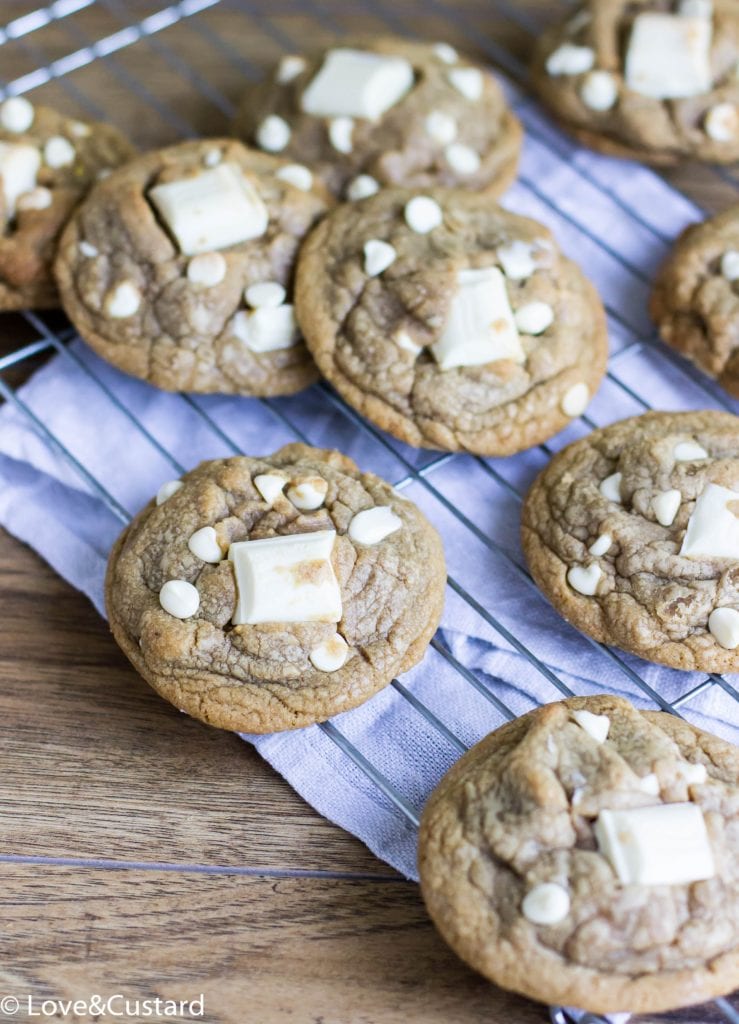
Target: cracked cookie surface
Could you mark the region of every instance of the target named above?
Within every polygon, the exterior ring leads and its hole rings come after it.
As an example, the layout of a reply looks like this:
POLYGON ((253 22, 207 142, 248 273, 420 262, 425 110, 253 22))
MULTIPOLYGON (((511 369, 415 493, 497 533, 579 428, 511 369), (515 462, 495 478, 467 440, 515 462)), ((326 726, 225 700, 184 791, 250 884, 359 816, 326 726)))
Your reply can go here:
POLYGON ((549 230, 536 222, 505 211, 486 197, 458 190, 430 190, 422 194, 406 189, 387 189, 355 205, 344 204, 332 211, 305 241, 299 260, 295 302, 306 342, 321 371, 350 404, 382 428, 411 445, 454 451, 465 450, 487 455, 513 454, 551 436, 583 412, 604 373, 607 348, 605 317, 596 291, 576 266, 560 253, 549 230))
POLYGON ((398 496, 389 485, 340 454, 294 443, 263 459, 240 456, 205 463, 161 489, 158 502, 147 505, 117 541, 110 555, 106 584, 107 615, 116 640, 141 675, 172 704, 207 723, 231 730, 264 733, 307 726, 359 705, 421 659, 440 618, 446 578, 440 537, 414 504, 398 496), (305 542, 310 545, 296 560, 290 553, 305 542))
POLYGON ((296 178, 287 162, 249 149, 232 139, 187 142, 146 154, 99 183, 76 212, 62 236, 55 269, 64 308, 83 338, 104 358, 121 369, 166 390, 271 395, 294 393, 313 382, 318 376, 294 323, 291 294, 295 257, 302 238, 327 207, 331 198, 309 175, 296 178))
MULTIPOLYGON (((463 756, 438 785, 424 809, 419 840, 421 887, 429 912, 442 935, 463 959, 492 981, 543 1002, 577 1006, 592 1012, 656 1012, 696 1003, 730 992, 739 982, 739 751, 733 746, 665 712, 641 712, 621 698, 606 695, 571 699, 537 709, 495 731, 463 756), (650 808, 646 815, 664 816, 666 804, 705 824, 703 851, 713 863, 713 874, 693 882, 661 884, 622 883, 597 829, 603 812, 650 808)), ((654 834, 641 835, 647 858, 654 856, 654 834)), ((663 850, 655 863, 670 872, 670 853, 663 850)))
POLYGON ((739 670, 739 518, 739 419, 727 413, 709 411, 678 413, 651 412, 601 428, 562 450, 536 478, 523 504, 522 545, 535 582, 558 611, 577 628, 601 642, 613 644, 651 661, 682 669, 733 673, 739 670))

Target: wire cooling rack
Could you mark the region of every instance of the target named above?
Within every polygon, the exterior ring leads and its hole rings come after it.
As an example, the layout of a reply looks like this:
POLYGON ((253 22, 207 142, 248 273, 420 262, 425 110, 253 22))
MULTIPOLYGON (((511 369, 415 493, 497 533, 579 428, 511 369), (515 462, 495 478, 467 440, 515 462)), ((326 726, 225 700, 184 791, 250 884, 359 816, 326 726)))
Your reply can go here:
MULTIPOLYGON (((245 78, 259 77, 260 69, 235 41, 252 32, 259 40, 251 49, 271 60, 282 51, 301 50, 311 41, 324 42, 342 32, 347 15, 368 30, 413 35, 420 9, 410 3, 359 1, 349 5, 301 0, 272 4, 266 19, 259 3, 245 0, 182 0, 164 7, 157 3, 112 0, 60 0, 27 12, 0 28, 4 67, 18 70, 2 87, 2 96, 56 90, 65 109, 74 108, 80 114, 117 122, 144 147, 202 133, 218 134, 234 111, 229 91, 245 78), (201 69, 200 53, 206 51, 218 62, 219 83, 201 69), (128 123, 121 123, 115 96, 125 94, 128 123), (146 68, 157 68, 156 88, 147 81, 146 68), (106 87, 97 86, 102 68, 106 87), (84 22, 74 16, 85 10, 84 22)), ((603 194, 644 237, 664 247, 669 241, 657 222, 591 169, 572 159, 573 146, 540 116, 525 94, 525 67, 500 40, 516 39, 523 46, 541 27, 539 19, 513 0, 494 0, 483 6, 480 0, 423 0, 424 36, 434 31, 482 53, 506 72, 511 102, 524 119, 529 140, 566 163, 581 188, 590 195, 603 194), (477 18, 492 5, 498 32, 482 35, 477 18)), ((437 483, 440 469, 461 456, 411 452, 362 419, 325 384, 319 384, 320 398, 402 467, 394 486, 418 485, 453 518, 459 527, 506 564, 535 601, 538 592, 518 556, 484 530, 437 483)), ((677 354, 658 345, 649 327, 606 295, 611 332, 616 338, 605 385, 625 403, 624 414, 651 408, 639 377, 628 374, 630 357, 648 350, 664 371, 690 382, 699 404, 737 411, 737 406, 714 385, 693 372, 677 354)), ((186 469, 68 345, 75 334, 52 317, 25 311, 22 315, 34 339, 0 359, 0 375, 32 364, 37 356, 53 353, 75 362, 179 476, 186 469)), ((611 260, 646 290, 649 276, 569 207, 554 202, 540 182, 523 177, 519 181, 543 209, 577 237, 594 259, 611 260)), ((486 608, 459 579, 449 576, 449 589, 540 675, 556 696, 573 694, 568 686, 497 609, 486 608)), ((730 700, 739 701, 735 685, 720 675, 710 674, 669 702, 620 652, 587 641, 654 705, 674 714, 690 713, 691 704, 716 687, 730 700)), ((70 466, 122 524, 129 521, 129 512, 1 375, 0 396, 16 407, 59 458, 70 466)), ((319 728, 415 828, 420 810, 331 720, 319 728)), ((505 720, 517 716, 503 696, 454 655, 439 636, 432 641, 432 649, 505 720)), ((394 691, 459 755, 468 747, 442 717, 399 681, 393 680, 394 691)), ((517 506, 524 488, 516 481, 515 460, 474 459, 475 466, 517 506)), ((298 424, 295 412, 297 399, 262 402, 295 438, 311 443, 311 431, 298 424)), ((240 449, 205 406, 191 396, 180 396, 232 453, 240 449)), ((715 1006, 730 1024, 739 1024, 739 1013, 723 998, 715 1006)), ((579 1017, 560 1007, 549 1011, 554 1024, 568 1024, 579 1017)), ((724 183, 739 188, 735 170, 714 168, 712 172, 724 183)), ((581 434, 601 424, 586 414, 576 426, 581 434)), ((544 459, 551 454, 552 444, 539 446, 544 459)), ((594 1024, 600 1019, 587 1014, 580 1022, 594 1024)))

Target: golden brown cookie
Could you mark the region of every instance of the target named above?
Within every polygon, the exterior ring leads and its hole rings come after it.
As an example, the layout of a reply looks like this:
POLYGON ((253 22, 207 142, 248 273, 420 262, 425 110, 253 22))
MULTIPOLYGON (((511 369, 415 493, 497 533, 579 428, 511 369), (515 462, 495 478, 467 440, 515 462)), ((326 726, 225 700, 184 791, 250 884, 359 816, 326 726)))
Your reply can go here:
POLYGON ((83 338, 104 358, 121 369, 166 390, 271 395, 294 393, 312 383, 318 375, 296 329, 291 296, 295 258, 302 238, 330 204, 330 196, 308 171, 226 139, 188 141, 142 156, 98 183, 67 226, 60 244, 55 270, 64 308, 83 338))
POLYGON ((350 459, 338 453, 292 444, 265 458, 236 457, 204 463, 178 481, 168 482, 125 530, 111 551, 106 582, 107 613, 115 639, 141 675, 169 702, 204 722, 230 730, 263 733, 304 727, 359 705, 420 660, 441 616, 446 577, 440 537, 418 509, 375 475, 361 472, 350 459))
POLYGON ((598 295, 577 267, 561 254, 549 230, 536 222, 503 210, 488 196, 457 190, 386 189, 358 204, 341 204, 313 231, 300 252, 295 303, 303 334, 321 372, 353 406, 379 426, 411 445, 491 455, 509 455, 549 438, 582 413, 603 376, 607 352, 605 317, 598 295))
POLYGON ((412 187, 458 186, 500 194, 515 177, 522 136, 520 125, 506 105, 502 91, 490 72, 462 57, 448 44, 413 43, 399 37, 343 42, 307 59, 296 55, 285 56, 264 82, 251 87, 246 93, 234 126, 236 134, 252 145, 311 166, 337 196, 352 200, 366 197, 388 184, 412 187))
POLYGON ((622 698, 605 695, 566 700, 537 709, 493 732, 455 764, 430 797, 423 814, 419 844, 421 886, 428 910, 443 937, 465 961, 497 984, 541 1001, 574 1006, 596 1013, 624 1011, 649 1013, 677 1008, 731 992, 739 983, 739 750, 667 713, 639 711, 622 698))

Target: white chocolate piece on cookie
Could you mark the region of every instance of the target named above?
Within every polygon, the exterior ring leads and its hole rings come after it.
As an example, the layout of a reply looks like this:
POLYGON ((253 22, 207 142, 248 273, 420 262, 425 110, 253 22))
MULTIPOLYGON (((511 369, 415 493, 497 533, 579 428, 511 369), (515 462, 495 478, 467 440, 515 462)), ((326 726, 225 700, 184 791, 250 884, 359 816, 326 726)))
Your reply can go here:
POLYGON ((658 493, 652 501, 652 506, 657 520, 660 524, 667 527, 672 525, 682 502, 682 496, 680 491, 676 489, 671 489, 658 493))
POLYGON ((309 658, 314 667, 320 671, 330 673, 338 670, 344 665, 348 657, 349 649, 347 643, 339 633, 335 633, 332 637, 315 647, 310 653, 309 658))
POLYGON ((739 644, 739 611, 729 607, 721 607, 713 610, 708 619, 708 629, 721 647, 728 650, 735 650, 739 644))
POLYGON ((264 500, 270 505, 273 505, 278 496, 282 493, 288 478, 276 473, 266 473, 255 476, 253 481, 256 489, 264 500))
POLYGON ((286 182, 294 187, 306 192, 310 191, 313 185, 313 175, 309 168, 302 164, 295 163, 286 165, 275 172, 275 177, 279 180, 286 182))
POLYGON ((638 788, 643 792, 652 796, 659 796, 660 792, 660 783, 657 775, 653 772, 652 772, 638 779, 638 788))
POLYGON ((328 133, 331 144, 336 151, 345 154, 351 153, 353 149, 354 120, 346 116, 332 118, 328 125, 328 133))
POLYGON ((156 505, 158 506, 162 504, 166 501, 182 488, 184 484, 179 480, 171 480, 162 484, 157 493, 156 498, 156 505))
POLYGON ((33 124, 35 113, 33 105, 23 96, 16 96, 5 100, 0 107, 0 125, 7 131, 19 134, 28 131, 33 124))
POLYGON ((328 491, 328 484, 326 480, 318 476, 302 478, 289 487, 286 493, 287 497, 296 508, 305 511, 311 511, 317 509, 323 505, 328 491))
POLYGON ((190 283, 206 287, 212 287, 220 283, 225 278, 227 267, 226 260, 220 252, 212 252, 196 255, 188 262, 187 271, 187 277, 190 283))
POLYGON ((453 142, 457 134, 457 121, 451 116, 443 111, 433 110, 426 118, 424 124, 426 133, 435 142, 443 146, 453 142))
POLYGON ((307 113, 317 117, 354 117, 377 121, 409 91, 414 81, 413 67, 405 58, 385 55, 349 48, 334 48, 328 52, 321 67, 302 94, 301 107, 307 113))
POLYGON ((268 116, 260 123, 255 134, 255 140, 260 149, 273 153, 278 153, 285 149, 291 139, 291 130, 289 125, 282 117, 273 114, 268 116))
POLYGON ((584 80, 580 90, 580 96, 583 102, 588 108, 600 112, 604 112, 613 108, 618 100, 619 92, 617 79, 612 73, 604 70, 594 70, 589 72, 584 80))
POLYGON ((369 546, 379 543, 402 527, 402 521, 392 510, 389 506, 376 506, 376 507, 358 512, 352 519, 349 526, 348 533, 351 540, 362 545, 369 546))
POLYGON ((254 309, 267 307, 272 308, 281 306, 285 302, 286 296, 286 290, 283 285, 275 281, 264 281, 252 284, 245 289, 244 298, 247 304, 254 309))
POLYGON ((739 108, 736 104, 728 102, 722 102, 711 107, 706 114, 704 121, 704 128, 708 137, 717 142, 731 142, 739 136, 739 108))
POLYGON ((78 247, 79 251, 85 258, 94 258, 99 255, 99 251, 97 247, 91 243, 85 240, 80 240, 78 247))
POLYGON ((483 92, 484 84, 483 74, 478 68, 466 67, 464 68, 454 68, 448 74, 449 81, 456 90, 467 99, 473 102, 478 101, 481 97, 483 92))
POLYGON ((721 272, 722 276, 731 282, 739 280, 739 251, 735 250, 730 250, 723 254, 721 262, 721 272))
POLYGON ((389 243, 376 239, 371 239, 364 243, 364 269, 366 274, 371 277, 378 276, 394 262, 397 256, 395 248, 389 243))
POLYGON ((431 197, 420 195, 409 200, 404 209, 404 218, 408 226, 415 232, 421 234, 426 234, 443 223, 443 211, 437 202, 431 197))
POLYGON ((33 189, 19 196, 16 205, 17 211, 47 209, 52 203, 52 192, 47 188, 42 186, 38 186, 33 189))
POLYGON ((287 303, 276 307, 266 306, 257 308, 250 312, 240 311, 235 314, 232 320, 232 330, 234 335, 252 351, 260 353, 285 349, 295 346, 300 338, 293 306, 287 303))
POLYGON ((140 307, 142 298, 140 291, 134 282, 125 280, 113 286, 107 294, 104 301, 104 311, 110 317, 116 319, 126 319, 136 314, 140 307))
POLYGON ((686 98, 710 92, 712 85, 710 54, 712 35, 711 21, 707 18, 657 12, 642 12, 634 20, 625 60, 625 85, 632 91, 657 100, 686 98))
POLYGON ((164 584, 159 593, 159 598, 161 606, 166 612, 176 618, 183 619, 189 618, 198 612, 200 604, 200 594, 194 585, 184 580, 169 580, 164 584))
POLYGON ((522 912, 524 917, 533 924, 546 925, 553 925, 559 923, 567 917, 570 909, 570 898, 566 889, 556 883, 548 882, 538 884, 527 893, 522 902, 522 912))
POLYGON ((305 59, 298 55, 285 55, 281 59, 278 65, 276 76, 277 82, 281 84, 285 84, 293 80, 305 70, 307 63, 305 59))
POLYGON ((599 488, 600 494, 608 500, 621 504, 622 502, 620 491, 620 487, 622 479, 622 474, 618 472, 608 476, 600 483, 599 488))
POLYGON ((707 483, 704 489, 697 499, 687 527, 680 552, 681 556, 691 558, 719 558, 739 560, 739 518, 734 510, 739 514, 739 493, 714 483, 707 483))
POLYGON ((603 743, 607 738, 610 728, 610 720, 608 716, 604 715, 595 714, 584 709, 572 710, 572 716, 576 723, 598 743, 603 743))
POLYGON ((456 142, 447 146, 444 151, 444 155, 451 168, 457 173, 464 176, 475 174, 479 169, 481 165, 481 158, 478 152, 471 147, 461 143, 456 142))
POLYGON ((539 300, 535 300, 525 304, 517 309, 514 317, 517 328, 523 334, 534 336, 538 336, 550 327, 554 320, 554 311, 548 303, 539 300))
POLYGON ((436 42, 432 47, 434 54, 443 62, 450 65, 454 64, 458 61, 459 57, 457 50, 452 46, 445 42, 436 42))
POLYGON ((47 140, 44 146, 44 160, 47 165, 55 170, 73 164, 76 158, 76 152, 75 148, 69 140, 62 136, 53 136, 47 140))
POLYGON ((708 779, 708 773, 705 764, 689 762, 679 762, 676 767, 678 772, 688 785, 697 785, 705 783, 708 779))
POLYGON ((514 281, 522 281, 531 276, 538 269, 533 257, 534 248, 529 243, 516 239, 508 244, 498 247, 496 255, 506 277, 514 281))
POLYGON ((612 545, 612 538, 610 534, 602 534, 589 546, 589 553, 596 557, 599 557, 606 554, 612 545))
POLYGON ((562 412, 567 416, 571 418, 579 417, 586 409, 590 399, 590 391, 588 385, 583 382, 578 382, 570 387, 563 396, 560 405, 562 412))
POLYGON ((33 146, 23 143, 8 143, 0 142, 0 173, 7 216, 12 217, 15 212, 17 202, 20 196, 31 191, 36 187, 37 177, 41 162, 39 151, 33 146))
POLYGON ((592 563, 588 566, 575 566, 570 568, 566 575, 567 582, 576 591, 584 596, 594 596, 597 591, 598 584, 603 574, 602 569, 596 563, 592 563))
POLYGON ((563 43, 549 55, 546 61, 546 71, 551 77, 566 76, 572 76, 586 73, 593 68, 595 61, 595 51, 590 47, 577 45, 572 43, 563 43))
POLYGON ((350 201, 357 201, 375 194, 380 190, 380 186, 376 179, 367 174, 360 174, 349 183, 346 190, 346 198, 350 201))
POLYGON ((219 563, 223 558, 223 553, 217 539, 216 530, 211 526, 205 526, 194 532, 188 540, 188 547, 193 555, 205 562, 213 564, 219 563))
POLYGON ((676 462, 701 460, 709 457, 708 453, 699 443, 692 441, 680 442, 675 445, 673 452, 673 457, 676 462))

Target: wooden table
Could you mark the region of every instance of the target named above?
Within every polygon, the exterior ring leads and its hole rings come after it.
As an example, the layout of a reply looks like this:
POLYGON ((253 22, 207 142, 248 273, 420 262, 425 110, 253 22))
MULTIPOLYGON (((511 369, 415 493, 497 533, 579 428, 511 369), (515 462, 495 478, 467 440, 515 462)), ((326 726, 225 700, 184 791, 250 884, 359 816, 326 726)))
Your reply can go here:
MULTIPOLYGON (((442 1022, 526 1024, 546 1020, 546 1010, 495 989, 461 964, 434 933, 416 888, 373 857, 358 841, 318 816, 244 742, 184 717, 158 698, 128 665, 90 604, 23 545, 0 533, 0 653, 3 684, 0 690, 0 994, 68 999, 119 993, 134 998, 192 999, 204 994, 206 1021, 238 1024, 442 1022)), ((108 105, 144 146, 176 138, 176 128, 131 100, 126 74, 204 132, 217 133, 225 124, 190 81, 187 85, 152 46, 141 42, 120 56, 121 75, 93 65, 68 77, 76 93, 51 83, 36 94, 84 117, 90 100, 108 105)), ((336 3, 322 3, 320 19, 281 4, 271 24, 308 44, 329 38, 330 28, 378 31, 380 12, 411 29, 423 10, 423 34, 470 48, 471 26, 521 57, 529 36, 503 16, 494 1, 454 3, 455 25, 422 0, 386 4, 336 3)), ((96 6, 3 48, 3 77, 10 79, 120 27, 115 5, 96 6)), ((227 1, 200 17, 202 25, 226 38, 234 52, 262 63, 280 51, 266 19, 274 4, 250 4, 260 31, 245 33, 243 16, 227 1)), ((238 95, 241 75, 234 66, 217 59, 185 23, 160 37, 228 96, 238 95)), ((711 210, 721 208, 737 195, 710 170, 689 165, 669 176, 711 210)), ((0 323, 0 352, 12 351, 29 331, 19 318, 6 316, 0 323)), ((2 4, 3 20, 38 6, 27 0, 2 4)), ((128 17, 144 17, 164 4, 127 3, 128 17)), ((671 1015, 686 1022, 716 1018, 712 1009, 671 1015)), ((525 11, 552 10, 547 0, 528 0, 525 11)), ((0 1020, 33 1019, 23 1009, 0 1020)), ((17 385, 22 373, 4 378, 17 385)))

